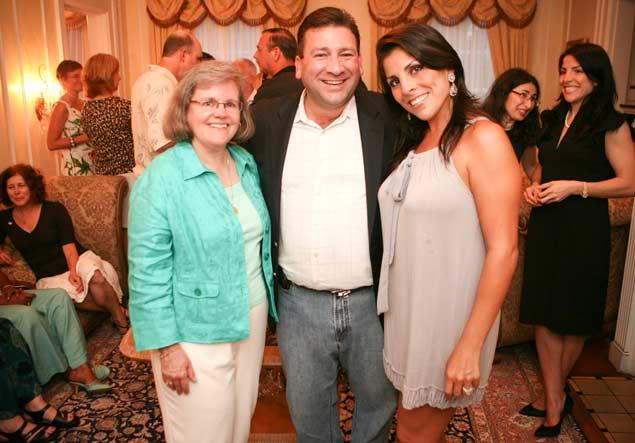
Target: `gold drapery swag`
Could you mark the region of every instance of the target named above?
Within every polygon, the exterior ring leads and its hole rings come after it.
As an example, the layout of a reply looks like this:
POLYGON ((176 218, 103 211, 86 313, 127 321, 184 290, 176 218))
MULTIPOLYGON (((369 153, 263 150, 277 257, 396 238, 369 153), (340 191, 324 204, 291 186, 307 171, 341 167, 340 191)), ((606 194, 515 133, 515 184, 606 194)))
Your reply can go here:
POLYGON ((85 15, 75 12, 65 11, 64 14, 65 22, 65 26, 67 30, 75 30, 87 25, 87 20, 85 15))
POLYGON ((195 28, 208 16, 217 23, 221 25, 228 25, 239 19, 250 26, 259 26, 271 19, 283 26, 290 27, 297 25, 303 17, 306 7, 307 0, 147 0, 147 10, 151 19, 157 26, 166 28, 176 26, 187 29, 195 28))
MULTIPOLYGON (((529 26, 536 12, 537 0, 368 0, 370 15, 375 23, 371 28, 371 34, 375 41, 397 26, 410 22, 427 22, 433 18, 447 26, 454 26, 469 17, 476 26, 487 29, 494 75, 498 76, 507 69, 514 67, 528 68, 529 56, 529 26)), ((371 88, 378 88, 380 82, 375 71, 371 75, 371 88)), ((371 54, 371 63, 376 64, 376 55, 374 50, 371 54)))
POLYGON ((447 26, 456 25, 468 16, 478 27, 489 28, 502 20, 512 28, 523 28, 530 23, 536 10, 537 0, 368 0, 369 11, 372 18, 378 25, 390 28, 406 22, 426 22, 432 18, 447 26))

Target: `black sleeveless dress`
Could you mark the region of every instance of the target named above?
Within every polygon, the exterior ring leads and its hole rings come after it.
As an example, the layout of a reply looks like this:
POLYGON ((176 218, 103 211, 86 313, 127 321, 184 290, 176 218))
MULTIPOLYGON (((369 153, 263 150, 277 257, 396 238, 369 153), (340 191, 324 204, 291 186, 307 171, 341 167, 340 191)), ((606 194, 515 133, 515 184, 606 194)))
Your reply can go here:
MULTIPOLYGON (((608 282, 610 249, 610 226, 607 199, 589 197, 585 199, 578 195, 572 195, 560 202, 533 208, 529 220, 526 241, 524 275, 520 311, 521 323, 544 325, 558 334, 591 335, 601 331, 608 282)), ((614 172, 605 154, 605 135, 607 131, 615 131, 625 120, 616 112, 611 113, 592 128, 587 124, 587 114, 582 108, 559 145, 558 140, 562 130, 568 105, 562 103, 552 110, 543 112, 542 118, 544 131, 539 141, 539 160, 542 167, 542 183, 557 180, 577 180, 589 182, 603 181, 614 177, 614 172)))

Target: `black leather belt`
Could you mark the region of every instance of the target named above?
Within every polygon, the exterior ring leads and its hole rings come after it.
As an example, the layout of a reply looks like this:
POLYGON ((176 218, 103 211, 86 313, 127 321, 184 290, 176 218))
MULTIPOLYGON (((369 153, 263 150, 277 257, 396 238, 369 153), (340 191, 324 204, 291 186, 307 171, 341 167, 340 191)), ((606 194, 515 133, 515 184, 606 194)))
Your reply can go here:
POLYGON ((286 276, 280 267, 278 270, 276 276, 277 280, 279 284, 283 289, 288 290, 290 287, 292 283, 286 276))

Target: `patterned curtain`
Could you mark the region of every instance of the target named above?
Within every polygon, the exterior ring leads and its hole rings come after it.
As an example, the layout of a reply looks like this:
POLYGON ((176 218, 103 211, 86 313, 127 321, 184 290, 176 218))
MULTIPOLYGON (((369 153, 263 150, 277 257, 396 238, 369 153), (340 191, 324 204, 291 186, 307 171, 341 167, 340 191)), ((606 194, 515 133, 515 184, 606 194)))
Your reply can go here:
POLYGON ((195 27, 199 24, 208 16, 217 23, 221 25, 229 25, 238 19, 251 26, 258 26, 263 24, 271 18, 281 25, 288 27, 296 26, 303 17, 306 6, 306 0, 147 0, 147 10, 153 22, 157 25, 163 27, 169 27, 178 23, 183 27, 190 29, 195 27))
POLYGON ((511 67, 528 68, 529 25, 536 11, 537 0, 368 0, 370 14, 376 25, 373 34, 377 39, 398 25, 409 22, 427 22, 433 18, 447 26, 454 26, 469 17, 476 26, 488 29, 488 37, 495 77, 511 67))

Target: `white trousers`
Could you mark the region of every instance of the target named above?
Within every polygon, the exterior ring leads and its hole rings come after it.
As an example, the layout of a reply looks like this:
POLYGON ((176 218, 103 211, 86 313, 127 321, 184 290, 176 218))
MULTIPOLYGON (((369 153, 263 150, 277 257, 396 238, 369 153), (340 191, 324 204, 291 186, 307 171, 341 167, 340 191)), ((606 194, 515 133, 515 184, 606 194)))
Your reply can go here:
POLYGON ((190 390, 188 395, 178 395, 166 386, 161 375, 161 363, 158 351, 152 351, 152 366, 157 393, 163 420, 165 435, 167 443, 207 442, 212 443, 243 443, 248 442, 251 419, 256 406, 260 372, 264 349, 268 309, 267 299, 250 310, 251 335, 246 339, 238 342, 213 344, 180 343, 191 361, 197 381, 189 385, 190 390))

